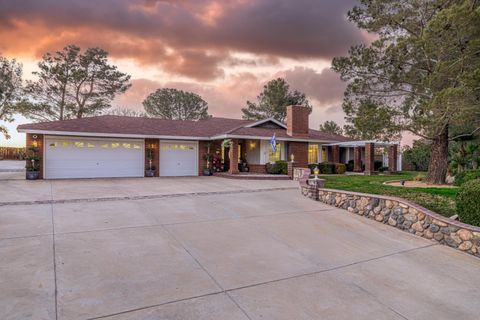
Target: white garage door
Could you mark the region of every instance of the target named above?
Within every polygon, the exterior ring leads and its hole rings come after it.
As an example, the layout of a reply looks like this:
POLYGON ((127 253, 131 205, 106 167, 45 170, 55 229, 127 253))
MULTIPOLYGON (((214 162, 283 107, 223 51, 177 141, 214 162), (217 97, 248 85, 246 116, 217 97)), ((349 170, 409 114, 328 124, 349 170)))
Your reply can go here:
POLYGON ((102 139, 67 137, 46 137, 45 144, 45 176, 47 179, 66 178, 86 178, 109 177, 144 177, 144 140, 110 139, 102 139))
POLYGON ((160 176, 194 176, 198 175, 198 143, 194 141, 160 141, 160 176))

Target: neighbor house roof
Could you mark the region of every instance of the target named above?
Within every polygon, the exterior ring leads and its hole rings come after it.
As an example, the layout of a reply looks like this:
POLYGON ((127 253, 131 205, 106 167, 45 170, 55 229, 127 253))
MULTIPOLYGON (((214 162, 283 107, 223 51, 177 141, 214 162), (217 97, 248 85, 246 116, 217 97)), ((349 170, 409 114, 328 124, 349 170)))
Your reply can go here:
MULTIPOLYGON (((199 121, 171 120, 154 118, 106 115, 100 116, 66 120, 34 123, 19 125, 17 131, 41 134, 64 135, 99 136, 110 137, 153 137, 177 139, 193 139, 204 140, 224 138, 270 138, 275 134, 278 140, 293 140, 312 141, 335 142, 348 141, 349 139, 343 136, 325 133, 310 129, 309 136, 305 138, 293 138, 286 133, 286 129, 280 126, 271 128, 261 127, 254 127, 258 124, 264 124, 266 121, 256 121, 213 117, 199 121)), ((278 125, 277 121, 272 122, 278 125)))

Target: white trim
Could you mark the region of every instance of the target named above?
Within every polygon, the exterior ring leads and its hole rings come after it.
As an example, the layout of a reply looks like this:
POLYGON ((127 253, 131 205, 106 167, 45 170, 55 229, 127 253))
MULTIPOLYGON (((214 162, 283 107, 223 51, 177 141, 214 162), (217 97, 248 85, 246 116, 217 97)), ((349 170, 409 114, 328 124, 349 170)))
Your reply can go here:
MULTIPOLYGON (((29 133, 49 135, 60 136, 94 137, 107 138, 121 138, 144 139, 149 138, 153 139, 174 140, 184 140, 182 141, 191 140, 189 141, 197 140, 206 141, 231 138, 236 139, 245 139, 268 140, 272 137, 266 136, 256 136, 240 135, 224 134, 208 137, 184 136, 151 135, 131 134, 103 133, 81 132, 56 131, 23 129, 19 129, 18 132, 23 133, 29 133)), ((326 143, 330 145, 336 144, 335 141, 330 140, 310 139, 306 138, 282 137, 277 137, 276 140, 283 141, 291 141, 321 143, 326 143)))
POLYGON ((245 126, 243 127, 250 128, 255 127, 261 124, 268 122, 272 122, 285 129, 287 129, 287 126, 283 123, 277 120, 272 117, 271 117, 253 123, 245 126))
POLYGON ((130 134, 104 133, 80 132, 58 131, 39 130, 25 129, 19 129, 18 132, 23 133, 31 133, 48 135, 61 136, 68 136, 87 137, 123 138, 143 139, 148 138, 156 139, 173 140, 212 140, 208 137, 182 136, 153 135, 130 134))
POLYGON ((362 146, 366 146, 364 145, 368 143, 372 143, 374 144, 378 147, 382 147, 394 145, 400 145, 399 141, 388 142, 388 141, 368 140, 363 140, 361 141, 354 141, 338 142, 334 142, 327 145, 330 146, 351 147, 362 146))

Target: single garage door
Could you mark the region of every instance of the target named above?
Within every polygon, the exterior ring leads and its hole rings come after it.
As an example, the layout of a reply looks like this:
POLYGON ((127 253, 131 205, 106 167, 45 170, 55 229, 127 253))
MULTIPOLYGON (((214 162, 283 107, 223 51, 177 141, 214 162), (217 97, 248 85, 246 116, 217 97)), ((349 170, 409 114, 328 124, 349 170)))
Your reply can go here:
POLYGON ((109 177, 144 177, 144 140, 110 139, 102 139, 74 137, 46 137, 45 142, 45 176, 47 179, 66 178, 86 178, 109 177))
POLYGON ((195 141, 160 141, 160 176, 198 176, 198 143, 195 141))

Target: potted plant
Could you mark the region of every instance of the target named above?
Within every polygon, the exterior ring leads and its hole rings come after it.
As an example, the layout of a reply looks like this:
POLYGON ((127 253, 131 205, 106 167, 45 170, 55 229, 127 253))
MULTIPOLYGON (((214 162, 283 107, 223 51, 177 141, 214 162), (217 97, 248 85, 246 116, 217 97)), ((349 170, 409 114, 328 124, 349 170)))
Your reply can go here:
POLYGON ((39 178, 40 172, 40 158, 37 154, 38 152, 38 148, 34 147, 29 148, 30 152, 31 150, 30 156, 26 157, 27 162, 26 169, 26 179, 29 180, 35 180, 39 178))
POLYGON ((212 175, 212 172, 210 168, 210 163, 212 159, 212 156, 210 152, 210 143, 207 143, 206 146, 206 152, 203 156, 203 158, 206 162, 206 164, 203 168, 203 174, 204 176, 208 176, 212 175))
POLYGON ((145 176, 148 177, 154 177, 155 175, 155 167, 153 166, 154 152, 154 148, 150 147, 146 148, 147 154, 148 165, 146 170, 145 171, 145 176))

